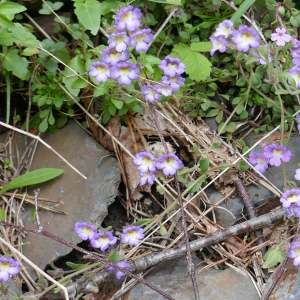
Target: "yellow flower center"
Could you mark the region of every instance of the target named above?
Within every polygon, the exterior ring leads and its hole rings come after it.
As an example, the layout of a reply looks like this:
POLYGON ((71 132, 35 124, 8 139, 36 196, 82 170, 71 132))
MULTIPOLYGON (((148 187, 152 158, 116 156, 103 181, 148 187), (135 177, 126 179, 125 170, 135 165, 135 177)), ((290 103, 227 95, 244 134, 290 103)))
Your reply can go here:
POLYGON ((107 68, 104 66, 98 66, 97 69, 102 73, 107 71, 107 68))
POLYGON ((149 92, 151 95, 155 95, 156 93, 156 91, 150 88, 149 91, 149 92))
POLYGON ((102 236, 100 236, 99 239, 101 242, 107 242, 109 240, 108 236, 104 235, 102 236))
POLYGON ((120 70, 121 75, 124 75, 122 76, 129 74, 127 73, 131 70, 130 69, 129 67, 121 67, 120 70))
POLYGON ((109 55, 112 59, 117 60, 118 60, 121 54, 118 52, 114 53, 110 53, 109 55))
POLYGON ((274 152, 276 156, 280 156, 282 154, 282 150, 279 149, 275 149, 274 152))
POLYGON ((149 158, 147 156, 144 160, 144 163, 147 164, 151 164, 152 162, 153 161, 149 158))
POLYGON ((295 249, 298 255, 300 255, 300 248, 296 248, 298 249, 295 249))
POLYGON ((253 40, 254 36, 247 32, 245 32, 242 34, 242 39, 243 37, 244 41, 249 41, 253 40))
POLYGON ((1 262, 0 265, 0 269, 3 271, 7 271, 11 266, 12 265, 8 262, 1 262))
POLYGON ((126 13, 122 16, 121 20, 122 18, 122 21, 126 22, 130 21, 131 17, 131 11, 130 11, 126 13))
POLYGON ((130 237, 135 237, 136 233, 136 231, 134 230, 132 230, 128 232, 127 233, 126 235, 130 237))
POLYGON ((296 82, 300 82, 300 74, 298 73, 297 73, 294 78, 296 82))
POLYGON ((136 39, 138 42, 142 42, 144 38, 144 34, 142 34, 137 36, 136 35, 136 39))
POLYGON ((119 43, 123 41, 124 40, 124 36, 121 35, 121 36, 114 37, 114 40, 119 43))
POLYGON ((169 67, 172 69, 176 68, 177 66, 177 64, 175 64, 169 63, 168 66, 169 67))
POLYGON ((169 157, 167 158, 166 158, 164 162, 169 165, 173 164, 174 160, 173 158, 169 157))
POLYGON ((260 163, 264 163, 265 161, 265 159, 264 159, 260 157, 259 159, 258 157, 258 162, 260 163))
POLYGON ((290 202, 296 202, 297 198, 298 195, 294 194, 292 194, 288 196, 286 200, 290 202))
POLYGON ((87 233, 93 232, 93 230, 89 227, 84 227, 84 232, 87 233))

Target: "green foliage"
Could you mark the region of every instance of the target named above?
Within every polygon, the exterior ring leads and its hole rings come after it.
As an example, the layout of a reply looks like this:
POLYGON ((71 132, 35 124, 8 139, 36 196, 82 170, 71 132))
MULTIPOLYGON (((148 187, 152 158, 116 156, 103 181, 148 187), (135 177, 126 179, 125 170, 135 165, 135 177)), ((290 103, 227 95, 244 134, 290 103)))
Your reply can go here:
POLYGON ((90 30, 93 35, 97 35, 100 26, 101 14, 101 8, 100 3, 96 0, 85 0, 83 1, 79 0, 75 0, 74 4, 75 8, 75 13, 79 21, 86 29, 90 30))
POLYGON ((262 267, 265 268, 269 268, 274 266, 278 264, 276 263, 280 263, 283 262, 286 256, 286 254, 277 247, 267 251, 263 258, 265 262, 264 263, 262 267))
POLYGON ((124 259, 124 256, 119 254, 115 252, 111 254, 110 253, 109 259, 110 261, 115 263, 116 262, 120 261, 124 259))
POLYGON ((195 51, 194 51, 189 47, 185 45, 181 44, 177 45, 175 45, 173 49, 172 56, 177 57, 186 65, 186 73, 189 74, 190 78, 193 80, 199 81, 204 80, 210 75, 211 69, 211 64, 207 58, 203 55, 195 51))
POLYGON ((64 172, 64 170, 51 168, 43 168, 45 169, 40 169, 21 175, 13 180, 9 183, 0 191, 0 195, 4 193, 6 191, 14 188, 27 186, 30 185, 41 183, 52 179, 60 175, 64 172))

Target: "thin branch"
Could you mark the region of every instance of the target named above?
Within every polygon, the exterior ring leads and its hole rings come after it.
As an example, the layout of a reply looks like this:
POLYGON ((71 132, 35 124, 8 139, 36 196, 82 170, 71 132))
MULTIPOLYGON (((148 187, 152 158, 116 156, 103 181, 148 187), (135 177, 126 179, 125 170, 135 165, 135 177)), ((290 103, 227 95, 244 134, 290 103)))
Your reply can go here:
POLYGON ((100 262, 116 269, 133 278, 146 285, 150 288, 154 290, 166 298, 171 300, 175 300, 172 297, 166 294, 162 291, 145 280, 118 266, 113 263, 106 260, 80 247, 67 241, 44 230, 41 230, 41 231, 21 226, 16 225, 6 222, 0 220, 0 225, 7 226, 11 228, 13 228, 21 230, 42 235, 58 242, 62 244, 72 248, 86 255, 90 258, 100 262))
MULTIPOLYGON (((258 229, 264 227, 270 227, 275 220, 282 219, 285 213, 285 209, 283 208, 264 215, 244 222, 239 224, 235 225, 223 230, 219 230, 207 236, 192 242, 190 244, 191 251, 197 251, 210 246, 221 242, 231 237, 258 229)), ((130 265, 134 268, 132 271, 140 272, 158 264, 161 262, 166 261, 177 259, 185 255, 186 253, 186 249, 185 245, 181 245, 183 246, 173 248, 165 251, 153 253, 137 259, 130 262, 130 265)), ((99 284, 102 282, 107 280, 110 275, 106 272, 102 272, 95 275, 94 280, 95 283, 99 284)), ((92 284, 92 282, 90 281, 85 283, 84 287, 86 292, 88 283, 92 284)), ((72 289, 75 283, 70 285, 70 290, 72 289)))
POLYGON ((40 189, 39 188, 33 191, 34 192, 35 202, 35 215, 37 226, 38 233, 39 231, 40 233, 43 229, 42 225, 41 225, 39 216, 38 211, 38 198, 40 193, 40 189))

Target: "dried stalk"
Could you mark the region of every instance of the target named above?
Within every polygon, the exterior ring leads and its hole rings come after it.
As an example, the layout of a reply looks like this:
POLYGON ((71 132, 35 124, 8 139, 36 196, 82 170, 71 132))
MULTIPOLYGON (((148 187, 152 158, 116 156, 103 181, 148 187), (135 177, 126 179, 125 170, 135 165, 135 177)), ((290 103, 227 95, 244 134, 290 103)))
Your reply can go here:
POLYGON ((175 300, 172 297, 166 294, 165 293, 142 278, 139 277, 124 269, 119 267, 111 262, 108 261, 78 246, 67 241, 44 230, 39 231, 39 230, 27 228, 27 227, 20 226, 5 222, 0 220, 0 225, 7 226, 11 228, 13 228, 21 230, 42 235, 58 242, 62 244, 72 248, 86 255, 90 258, 100 262, 106 265, 114 268, 133 278, 146 285, 150 288, 154 290, 166 298, 171 300, 175 300))

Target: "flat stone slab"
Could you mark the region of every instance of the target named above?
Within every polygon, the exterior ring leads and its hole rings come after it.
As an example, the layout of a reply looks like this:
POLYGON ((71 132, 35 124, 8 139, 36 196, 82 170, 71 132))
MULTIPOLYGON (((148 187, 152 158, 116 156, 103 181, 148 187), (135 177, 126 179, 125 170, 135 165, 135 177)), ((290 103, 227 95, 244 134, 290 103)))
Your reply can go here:
MULTIPOLYGON (((284 272, 280 278, 269 298, 269 300, 296 300, 300 299, 300 268, 293 265, 293 259, 288 259, 284 272)), ((263 300, 276 277, 276 273, 280 270, 281 266, 279 266, 269 279, 266 284, 262 298, 263 300)))
MULTIPOLYGON (((109 153, 74 122, 70 122, 63 128, 58 130, 56 134, 47 133, 42 136, 43 140, 51 146, 83 174, 87 177, 87 181, 83 178, 72 169, 51 151, 40 143, 37 148, 31 170, 35 170, 41 168, 58 168, 66 170, 62 175, 50 181, 37 185, 30 189, 29 194, 33 195, 33 189, 37 188, 41 189, 40 197, 57 200, 61 200, 65 203, 55 207, 67 213, 67 215, 58 214, 43 210, 39 211, 40 220, 44 230, 48 231, 72 243, 76 244, 82 241, 74 232, 74 224, 77 222, 83 222, 94 223, 97 227, 101 224, 107 214, 107 208, 114 200, 117 194, 121 176, 117 160, 111 156, 107 156, 109 153)), ((29 244, 23 245, 23 254, 42 269, 50 262, 69 253, 72 249, 41 235, 29 233, 23 241, 29 244)), ((36 229, 36 224, 31 217, 30 212, 34 207, 30 205, 25 213, 23 213, 23 220, 24 226, 36 229)), ((29 267, 29 273, 36 279, 36 273, 29 267)))
MULTIPOLYGON (((244 299, 251 300, 259 300, 260 298, 254 286, 249 277, 238 272, 232 269, 227 269, 223 271, 211 268, 203 272, 196 276, 200 299, 203 300, 240 300, 244 299)), ((177 300, 191 300, 195 298, 190 275, 187 275, 187 262, 185 257, 181 257, 180 259, 162 263, 152 270, 150 274, 145 279, 149 282, 177 300)), ((166 298, 144 285, 139 285, 129 292, 128 300, 162 300, 166 298)), ((194 257, 195 264, 201 262, 198 258, 194 257)), ((201 267, 196 267, 196 273, 200 268, 201 267)))

